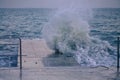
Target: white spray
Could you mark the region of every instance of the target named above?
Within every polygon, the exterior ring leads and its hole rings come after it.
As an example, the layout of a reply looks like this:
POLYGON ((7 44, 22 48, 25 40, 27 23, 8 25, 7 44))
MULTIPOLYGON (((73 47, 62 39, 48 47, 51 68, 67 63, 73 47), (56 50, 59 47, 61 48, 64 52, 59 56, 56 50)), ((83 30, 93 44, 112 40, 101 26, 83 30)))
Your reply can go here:
POLYGON ((76 57, 76 59, 81 66, 83 65, 88 66, 96 66, 100 65, 109 66, 114 64, 114 60, 109 53, 108 49, 110 49, 112 51, 114 50, 113 47, 111 47, 109 43, 105 41, 102 41, 99 39, 94 38, 89 35, 90 31, 89 24, 85 20, 80 14, 82 13, 79 13, 78 9, 64 9, 66 10, 58 11, 55 16, 51 18, 51 19, 48 23, 44 25, 44 27, 42 31, 43 36, 48 44, 49 47, 54 50, 57 49, 64 54, 74 54, 76 57))

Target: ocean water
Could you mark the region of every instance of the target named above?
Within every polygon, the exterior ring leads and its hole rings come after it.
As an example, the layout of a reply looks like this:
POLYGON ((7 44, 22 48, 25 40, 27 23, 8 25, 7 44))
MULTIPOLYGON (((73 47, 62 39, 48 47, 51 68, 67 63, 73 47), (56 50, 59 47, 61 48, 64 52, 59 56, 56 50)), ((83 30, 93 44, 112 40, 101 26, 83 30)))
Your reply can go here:
POLYGON ((115 45, 117 44, 115 44, 116 38, 116 37, 120 36, 120 21, 119 23, 120 17, 120 12, 119 14, 120 10, 119 8, 109 8, 111 9, 107 8, 108 9, 101 8, 103 9, 94 9, 94 13, 93 16, 94 16, 90 22, 89 23, 91 27, 91 35, 93 35, 97 37, 100 37, 100 39, 109 41, 110 44, 115 45))
MULTIPOLYGON (((0 39, 9 38, 19 38, 17 37, 24 38, 32 39, 35 38, 45 38, 41 35, 45 34, 45 37, 50 38, 48 37, 52 38, 51 35, 52 37, 55 31, 56 34, 56 29, 60 28, 58 27, 57 28, 54 26, 67 26, 69 27, 64 28, 64 30, 67 29, 66 33, 65 34, 69 33, 70 28, 81 31, 82 35, 81 34, 79 38, 75 38, 74 35, 69 39, 76 39, 72 44, 68 46, 69 45, 66 46, 68 40, 66 39, 58 45, 59 49, 63 52, 68 53, 72 52, 75 53, 76 59, 81 66, 100 66, 98 65, 109 66, 116 65, 116 45, 117 36, 120 36, 120 8, 105 8, 91 9, 89 13, 88 9, 86 13, 86 11, 81 11, 78 13, 77 14, 71 11, 66 13, 66 10, 65 12, 63 11, 61 12, 55 9, 42 9, 44 8, 38 9, 5 9, 1 8, 0 11, 0 39), (81 43, 83 40, 87 41, 87 39, 91 41, 93 43, 89 44, 86 44, 86 42, 81 43), (77 49, 72 47, 73 48, 67 48, 70 47, 77 44, 78 48, 77 49), (77 25, 74 27, 70 27, 68 25, 72 25, 70 23, 71 20, 73 22, 72 26, 75 25, 77 25), (85 26, 83 27, 79 27, 80 25, 85 26), (80 40, 81 40, 81 42, 77 41, 77 39, 80 40), (82 21, 83 19, 85 22, 85 23, 82 21), (80 15, 81 16, 76 16, 76 15, 80 15), (50 24, 50 28, 48 27, 50 24), (53 31, 50 33, 48 32, 53 31), (55 16, 54 18, 52 17, 55 16), (61 15, 62 13, 62 17, 61 15), (43 30, 43 34, 42 32, 43 30)), ((7 63, 7 60, 2 58, 0 58, 0 62, 3 63, 7 63)), ((16 54, 9 50, 8 52, 9 52, 12 54, 16 54)), ((2 51, 3 47, 4 46, 0 46, 1 51, 2 51)), ((1 66, 7 66, 7 64, 4 64, 6 65, 1 64, 1 66)), ((12 62, 17 62, 15 58, 12 62)), ((1 55, 3 52, 0 52, 1 55)), ((16 52, 17 50, 13 51, 16 52)), ((63 36, 66 37, 68 36, 63 36)))

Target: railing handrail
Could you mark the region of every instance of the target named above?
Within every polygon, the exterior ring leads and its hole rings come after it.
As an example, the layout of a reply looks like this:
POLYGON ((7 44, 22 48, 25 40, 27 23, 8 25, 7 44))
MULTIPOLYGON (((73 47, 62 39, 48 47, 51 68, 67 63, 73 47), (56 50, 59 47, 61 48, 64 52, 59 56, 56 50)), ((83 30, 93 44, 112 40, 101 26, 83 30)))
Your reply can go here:
MULTIPOLYGON (((11 43, 9 44, 9 42, 4 43, 0 44, 0 45, 18 45, 19 47, 18 46, 19 51, 18 49, 18 54, 1 54, 0 56, 9 56, 7 57, 15 56, 19 56, 20 58, 19 57, 20 61, 20 69, 22 69, 22 56, 26 56, 27 55, 22 55, 22 51, 21 42, 21 38, 15 37, 17 38, 0 38, 0 40, 17 40, 15 39, 19 40, 18 43, 11 43)), ((2 67, 1 66, 1 68, 2 68, 2 67)))

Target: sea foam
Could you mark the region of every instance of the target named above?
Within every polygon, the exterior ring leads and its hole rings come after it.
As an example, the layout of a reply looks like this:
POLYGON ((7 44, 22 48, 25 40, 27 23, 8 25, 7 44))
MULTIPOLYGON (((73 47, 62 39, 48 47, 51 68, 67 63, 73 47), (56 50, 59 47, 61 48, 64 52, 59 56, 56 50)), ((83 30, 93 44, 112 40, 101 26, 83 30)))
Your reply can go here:
POLYGON ((113 56, 115 55, 115 50, 107 41, 103 41, 97 38, 95 38, 89 35, 90 31, 90 27, 87 20, 80 15, 80 14, 84 14, 86 12, 82 13, 76 9, 67 9, 60 11, 56 12, 56 15, 55 15, 49 20, 47 24, 44 25, 44 26, 42 31, 43 39, 44 37, 49 47, 54 50, 58 49, 58 50, 64 54, 73 54, 78 63, 82 66, 111 66, 115 63, 115 59, 117 59, 113 56))

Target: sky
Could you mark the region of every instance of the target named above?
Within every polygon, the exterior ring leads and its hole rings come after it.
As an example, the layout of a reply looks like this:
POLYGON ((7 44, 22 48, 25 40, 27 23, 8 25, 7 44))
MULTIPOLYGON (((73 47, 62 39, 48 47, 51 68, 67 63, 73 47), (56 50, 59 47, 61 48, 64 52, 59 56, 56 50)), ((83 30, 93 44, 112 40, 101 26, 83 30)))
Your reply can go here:
POLYGON ((0 8, 61 8, 68 7, 72 6, 78 8, 120 8, 120 0, 0 0, 0 8))

